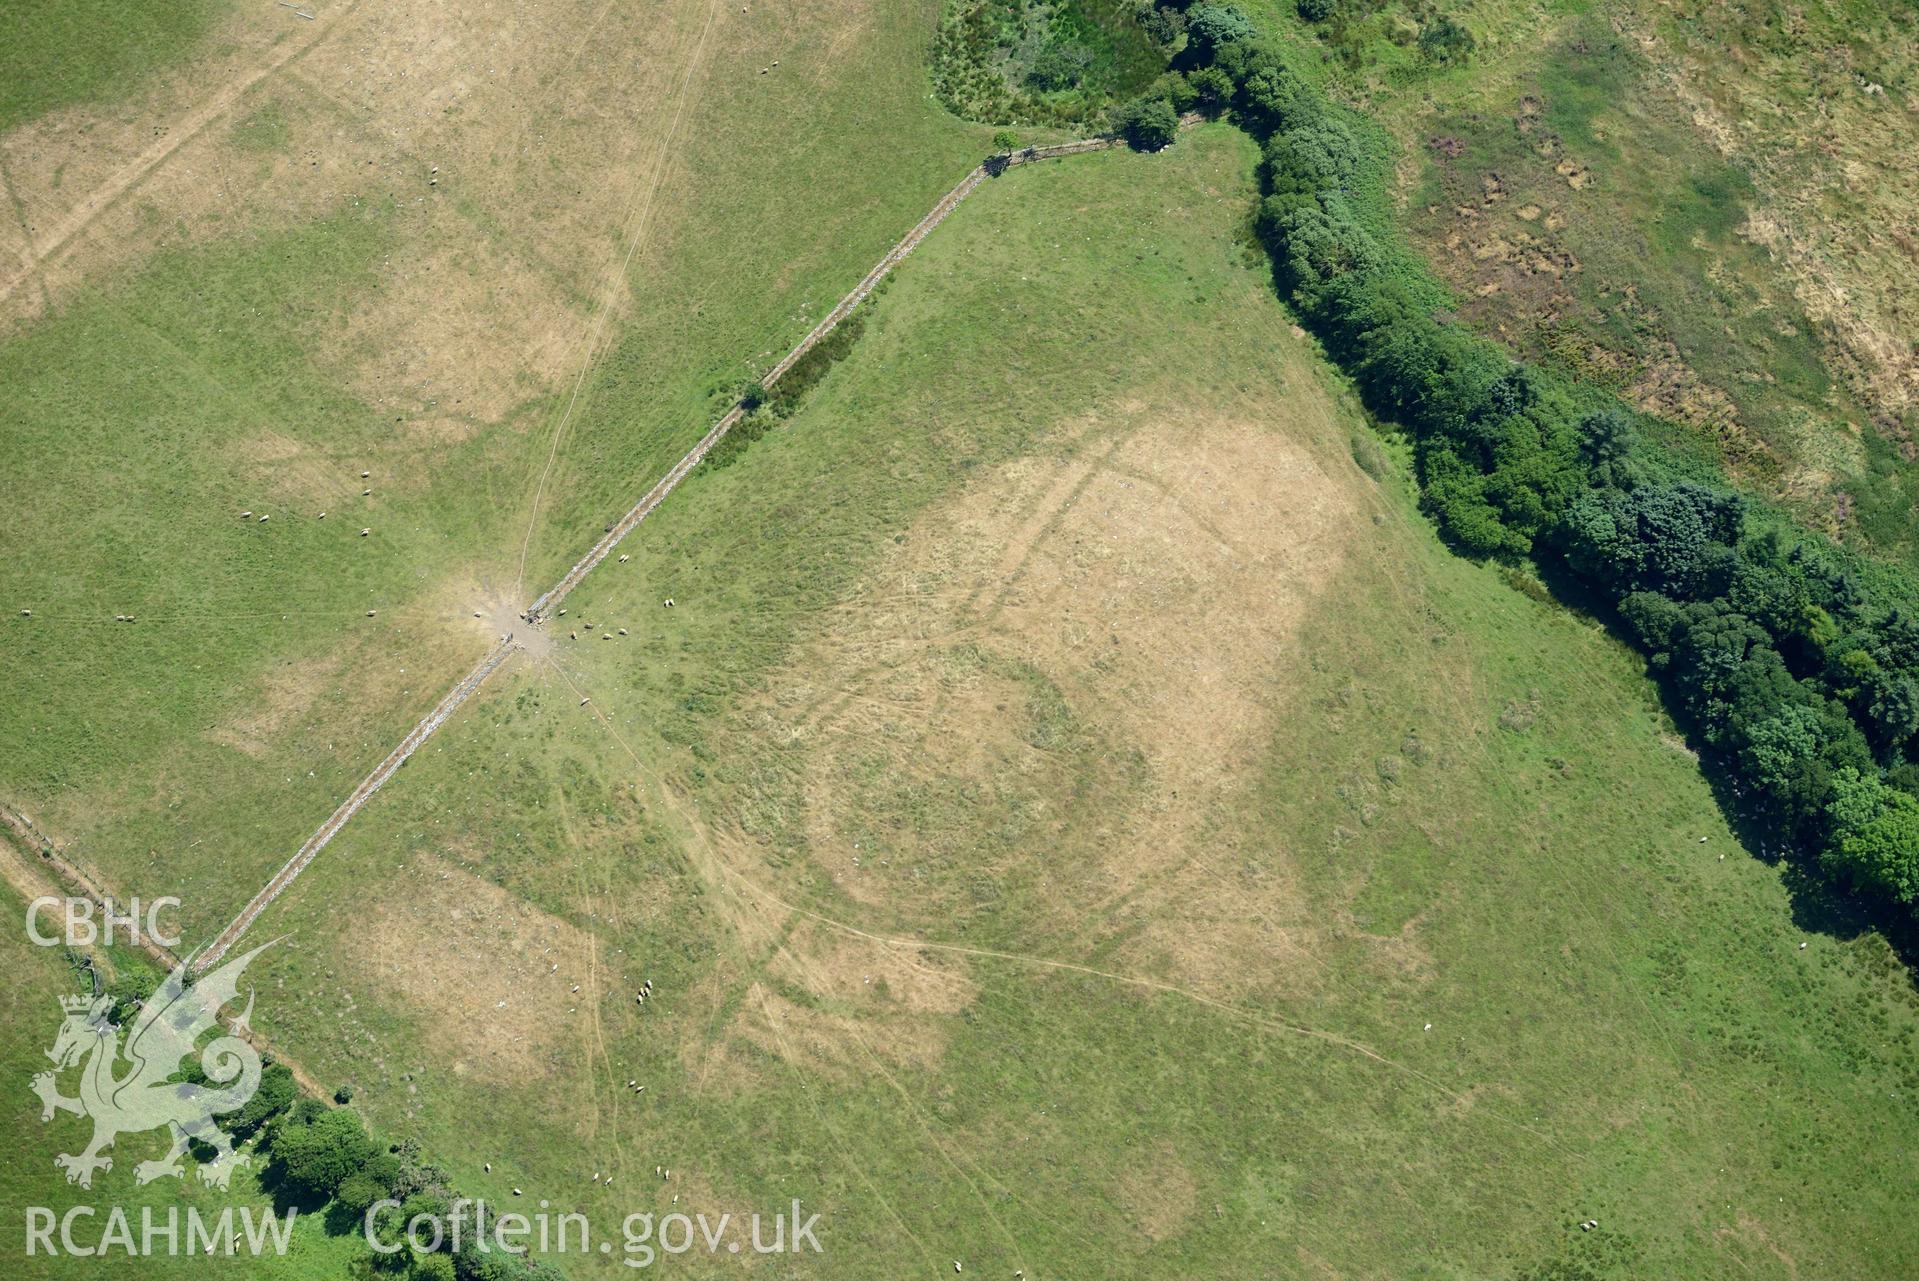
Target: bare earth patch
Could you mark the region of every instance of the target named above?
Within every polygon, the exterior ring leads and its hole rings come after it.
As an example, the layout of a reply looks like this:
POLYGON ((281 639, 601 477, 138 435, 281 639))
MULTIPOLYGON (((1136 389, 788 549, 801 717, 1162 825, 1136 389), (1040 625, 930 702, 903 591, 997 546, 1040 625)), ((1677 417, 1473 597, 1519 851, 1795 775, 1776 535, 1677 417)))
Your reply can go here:
POLYGON ((324 691, 333 685, 343 663, 337 655, 310 661, 284 661, 269 669, 261 678, 258 694, 233 716, 209 730, 206 737, 256 759, 266 756, 272 743, 295 720, 305 715, 324 691))
POLYGON ((415 855, 402 867, 382 874, 388 886, 368 910, 356 946, 337 950, 339 961, 359 980, 381 989, 381 999, 417 1013, 422 1035, 454 1073, 492 1082, 515 1083, 539 1078, 577 1037, 577 1018, 566 1011, 590 994, 570 995, 569 988, 591 969, 590 941, 582 931, 439 857, 415 855))

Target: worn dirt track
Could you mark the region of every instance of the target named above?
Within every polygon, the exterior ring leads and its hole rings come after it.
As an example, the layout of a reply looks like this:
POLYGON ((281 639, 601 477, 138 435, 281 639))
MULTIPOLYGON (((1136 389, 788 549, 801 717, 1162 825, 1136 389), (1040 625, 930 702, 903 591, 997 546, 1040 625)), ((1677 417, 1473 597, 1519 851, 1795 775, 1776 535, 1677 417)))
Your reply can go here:
POLYGON ((57 262, 62 253, 103 214, 179 150, 226 114, 252 87, 323 42, 359 8, 360 0, 349 0, 292 37, 275 43, 261 61, 237 78, 221 86, 162 132, 160 137, 114 173, 38 237, 24 246, 20 268, 0 282, 0 302, 6 301, 49 262, 57 262))
MULTIPOLYGON (((369 774, 194 961, 195 969, 203 971, 227 954, 264 910, 284 891, 427 738, 452 715, 519 646, 510 635, 495 645, 369 774)), ((1098 137, 1024 149, 1004 158, 1004 165, 981 163, 948 192, 802 340, 760 380, 769 389, 850 314, 880 282, 995 170, 1055 158, 1115 148, 1124 144, 1115 136, 1098 137)), ((536 598, 523 614, 529 626, 538 626, 679 484, 745 414, 736 404, 551 588, 536 598)), ((1196 124, 1198 117, 1188 117, 1181 125, 1196 124)))

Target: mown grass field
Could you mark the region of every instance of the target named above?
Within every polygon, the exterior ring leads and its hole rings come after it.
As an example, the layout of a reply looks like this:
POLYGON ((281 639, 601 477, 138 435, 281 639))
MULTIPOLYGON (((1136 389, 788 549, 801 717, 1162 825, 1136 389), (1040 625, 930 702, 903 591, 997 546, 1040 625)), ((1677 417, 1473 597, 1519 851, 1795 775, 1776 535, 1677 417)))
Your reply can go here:
MULTIPOLYGON (((809 1275, 889 1277, 963 1266, 985 1276, 1898 1276, 1911 1253, 1915 1004, 1910 980, 1877 937, 1838 926, 1739 846, 1628 653, 1524 584, 1450 556, 1413 509, 1410 480, 1278 307, 1244 231, 1254 158, 1242 135, 1208 127, 1157 157, 1110 153, 1015 171, 982 189, 900 270, 853 351, 788 423, 681 489, 551 623, 552 656, 522 661, 416 759, 256 927, 276 948, 257 1021, 324 1079, 350 1081, 381 1127, 418 1138, 467 1187, 504 1199, 513 1187, 614 1224, 627 1212, 820 1210, 825 1255, 794 1265, 809 1275)), ((687 1256, 693 1273, 738 1266, 687 1256)))
POLYGON ((11 208, 0 236, 0 274, 31 260, 0 303, 5 563, 0 569, 9 693, 0 720, 0 794, 121 894, 181 895, 190 942, 214 933, 534 597, 703 432, 739 379, 787 349, 984 150, 984 130, 953 121, 928 100, 923 55, 934 21, 928 4, 755 14, 690 2, 644 15, 564 2, 530 16, 507 4, 465 10, 443 24, 414 8, 326 8, 311 26, 284 9, 215 12, 195 40, 130 42, 152 70, 120 81, 110 106, 38 88, 0 140, 11 208), (232 85, 232 102, 202 121, 194 113, 232 85), (438 85, 432 109, 421 111, 420 83, 438 85))

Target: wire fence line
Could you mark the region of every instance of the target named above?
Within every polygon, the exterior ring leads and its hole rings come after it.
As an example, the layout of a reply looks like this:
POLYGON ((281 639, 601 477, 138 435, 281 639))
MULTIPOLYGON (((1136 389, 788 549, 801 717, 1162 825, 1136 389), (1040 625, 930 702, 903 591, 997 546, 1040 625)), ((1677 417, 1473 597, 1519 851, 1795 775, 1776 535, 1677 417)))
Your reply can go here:
MULTIPOLYGON (((914 248, 922 242, 982 181, 1007 167, 1120 146, 1119 137, 1105 136, 1029 148, 994 157, 974 168, 928 212, 818 324, 758 381, 768 390, 846 319, 914 248)), ((667 496, 744 415, 744 407, 737 405, 724 414, 695 446, 569 570, 555 586, 535 600, 526 612, 529 620, 537 623, 548 610, 555 607, 667 496)))
POLYGON ((196 972, 203 971, 223 958, 250 926, 442 723, 487 679, 516 648, 510 634, 497 643, 401 741, 291 857, 192 964, 196 972))
MULTIPOLYGON (((518 647, 509 633, 425 716, 311 836, 197 958, 194 969, 203 970, 224 957, 259 917, 429 736, 453 714, 518 647)), ((838 327, 909 254, 985 180, 1015 166, 1123 146, 1125 141, 1117 135, 1101 135, 1069 142, 1034 146, 996 155, 976 166, 922 218, 825 317, 758 381, 770 390, 796 363, 838 327)), ((529 625, 537 626, 666 498, 745 415, 745 406, 736 403, 713 424, 706 434, 549 589, 534 600, 522 615, 529 625)), ((1182 118, 1183 128, 1198 122, 1198 116, 1182 118)))

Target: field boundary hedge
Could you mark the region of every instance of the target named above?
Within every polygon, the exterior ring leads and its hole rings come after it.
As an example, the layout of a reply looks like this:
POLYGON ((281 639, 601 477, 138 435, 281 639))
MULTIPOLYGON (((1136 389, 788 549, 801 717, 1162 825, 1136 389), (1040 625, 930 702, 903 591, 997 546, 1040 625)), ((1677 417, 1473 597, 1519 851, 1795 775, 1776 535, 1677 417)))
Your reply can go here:
POLYGON ((1189 95, 1226 83, 1228 117, 1262 143, 1257 232, 1271 259, 1277 290, 1353 382, 1369 411, 1411 437, 1422 505, 1450 546, 1472 558, 1533 562, 1562 598, 1595 610, 1643 655, 1677 719, 1699 748, 1731 816, 1756 837, 1762 855, 1787 857, 1876 910, 1906 938, 1919 917, 1919 587, 1905 570, 1842 549, 1732 486, 1714 468, 1659 445, 1657 426, 1600 388, 1526 362, 1456 320, 1453 298, 1399 231, 1389 191, 1395 146, 1374 122, 1329 100, 1292 61, 1293 51, 1217 14, 1232 6, 1201 5, 1191 18, 1237 35, 1182 54, 1189 95))

